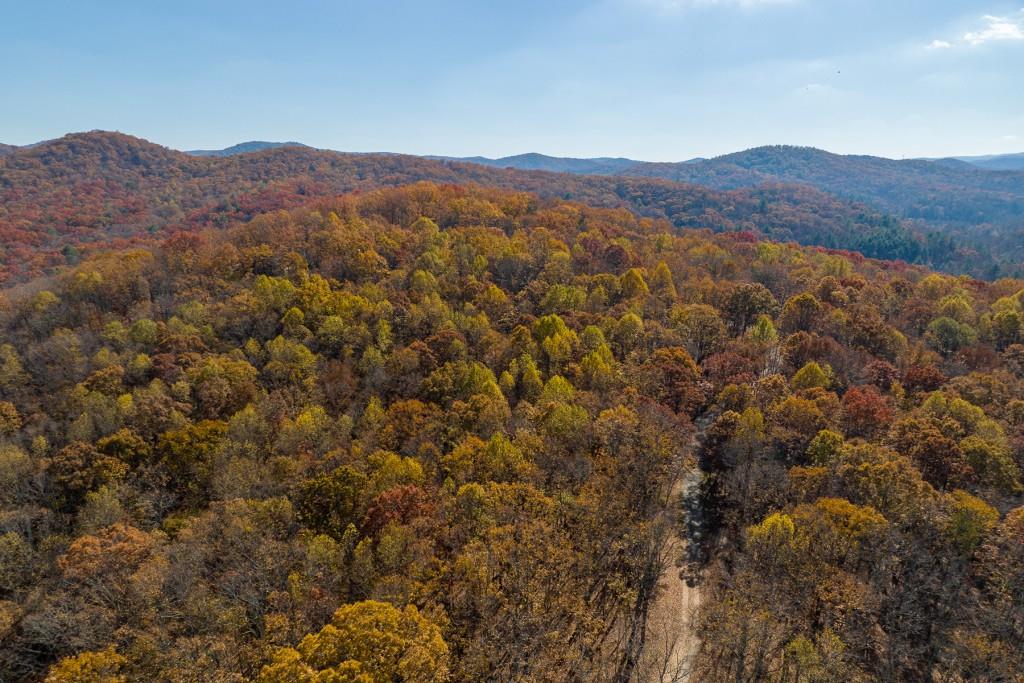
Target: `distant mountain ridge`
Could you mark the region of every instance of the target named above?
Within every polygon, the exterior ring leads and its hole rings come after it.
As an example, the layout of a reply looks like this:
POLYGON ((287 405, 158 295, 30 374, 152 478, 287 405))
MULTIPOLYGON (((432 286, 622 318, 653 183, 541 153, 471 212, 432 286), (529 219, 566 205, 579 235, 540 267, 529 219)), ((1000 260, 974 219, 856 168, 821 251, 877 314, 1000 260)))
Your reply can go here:
POLYGON ((867 155, 841 155, 809 147, 783 146, 763 146, 708 159, 699 158, 681 162, 646 162, 623 158, 564 158, 532 153, 493 159, 485 157, 430 157, 503 168, 577 174, 659 178, 722 190, 752 188, 774 183, 801 184, 850 200, 863 202, 880 210, 917 222, 928 229, 984 230, 1000 241, 1006 241, 1006 228, 1012 228, 1014 236, 1024 228, 1024 155, 1002 155, 993 157, 897 160, 867 155))
POLYGON ((294 207, 346 192, 372 192, 380 188, 426 181, 443 184, 475 184, 536 194, 542 201, 567 199, 595 206, 627 209, 641 217, 666 220, 666 227, 760 234, 766 238, 864 253, 868 256, 926 263, 947 263, 959 253, 950 239, 937 247, 901 221, 863 204, 842 200, 808 186, 773 183, 725 191, 660 179, 622 175, 587 175, 520 170, 394 154, 347 154, 304 147, 277 147, 257 153, 212 157, 193 156, 124 134, 96 131, 74 134, 0 157, 0 285, 50 273, 94 250, 157 242, 179 231, 226 227, 261 213, 294 207))
POLYGON ((424 158, 440 160, 473 163, 500 168, 513 168, 519 170, 539 170, 552 172, 591 175, 614 175, 622 173, 634 166, 643 162, 626 158, 600 157, 586 158, 555 157, 537 153, 526 153, 494 159, 482 156, 464 157, 428 156, 424 158))
POLYGON ((597 206, 627 208, 641 216, 668 219, 674 227, 749 232, 777 240, 859 252, 869 257, 898 259, 988 278, 1024 272, 1024 172, 983 170, 959 161, 894 160, 861 155, 839 155, 808 147, 761 147, 715 158, 673 163, 638 162, 621 158, 565 159, 538 154, 454 160, 385 153, 343 153, 286 143, 246 142, 206 156, 180 152, 125 134, 93 131, 5 151, 0 158, 0 283, 50 272, 91 249, 151 242, 157 235, 205 227, 222 227, 262 212, 300 205, 318 197, 424 181, 457 184, 471 183, 534 193, 543 199, 569 199, 597 206))
POLYGON ((926 160, 896 160, 864 155, 840 155, 808 147, 766 146, 726 155, 696 163, 644 163, 631 167, 624 172, 629 175, 660 178, 726 190, 758 186, 768 183, 804 184, 843 198, 865 203, 877 209, 917 222, 924 228, 971 239, 994 240, 1000 250, 1021 250, 1017 241, 1024 230, 1024 172, 986 170, 955 160, 943 163, 926 160))
MULTIPOLYGON (((695 165, 726 159, 762 148, 754 148, 713 158, 699 157, 679 162, 651 162, 621 157, 591 157, 581 158, 552 156, 534 152, 496 158, 481 156, 460 157, 425 154, 425 158, 473 163, 501 168, 513 168, 523 170, 541 170, 592 175, 629 174, 634 167, 641 167, 647 164, 660 163, 695 165)), ((1024 153, 915 159, 909 161, 927 161, 946 166, 990 170, 1024 170, 1024 153)), ((883 157, 871 157, 867 155, 837 155, 839 156, 884 159, 888 161, 899 161, 883 157)), ((826 154, 832 154, 816 148, 780 146, 784 148, 813 150, 826 154)))
MULTIPOLYGON (((777 145, 757 147, 711 158, 699 157, 677 162, 652 162, 622 157, 562 157, 533 152, 494 158, 479 155, 466 157, 442 155, 418 155, 425 159, 479 164, 492 167, 591 175, 652 175, 652 166, 699 166, 703 164, 723 162, 769 149, 797 150, 852 159, 871 159, 900 163, 924 161, 951 168, 965 169, 970 168, 1000 171, 1024 171, 1024 153, 935 157, 901 160, 865 155, 839 155, 812 147, 777 145)), ((312 147, 296 141, 278 142, 253 140, 243 142, 221 149, 182 150, 185 154, 203 157, 225 157, 285 147, 320 149, 348 154, 402 154, 387 152, 349 152, 312 147)), ((44 140, 22 146, 0 143, 0 155, 10 154, 19 149, 35 147, 54 140, 44 140)))
POLYGON ((240 154, 257 152, 269 149, 275 149, 283 147, 294 147, 309 148, 309 146, 302 143, 292 141, 286 142, 247 141, 219 150, 188 150, 184 153, 194 156, 207 157, 226 157, 240 154))
POLYGON ((1006 154, 979 156, 975 156, 953 157, 954 159, 968 163, 978 167, 990 170, 1024 170, 1024 153, 1015 153, 1013 154, 1006 154))
MULTIPOLYGON (((585 158, 559 157, 534 152, 497 158, 490 158, 481 156, 459 157, 428 155, 424 158, 480 164, 500 168, 511 168, 519 170, 539 170, 552 172, 588 175, 632 175, 631 169, 645 164, 652 163, 623 157, 593 157, 585 158)), ((678 163, 687 164, 696 164, 709 160, 701 156, 678 163)))

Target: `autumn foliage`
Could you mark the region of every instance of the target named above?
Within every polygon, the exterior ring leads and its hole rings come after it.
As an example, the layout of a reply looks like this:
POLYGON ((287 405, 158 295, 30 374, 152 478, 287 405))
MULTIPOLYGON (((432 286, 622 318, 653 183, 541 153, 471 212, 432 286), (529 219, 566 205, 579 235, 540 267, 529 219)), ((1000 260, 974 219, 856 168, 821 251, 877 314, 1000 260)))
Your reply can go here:
MULTIPOLYGON (((702 593, 693 681, 1013 681, 1022 669, 1021 467, 1024 463, 1024 356, 1004 312, 1024 313, 1024 281, 985 282, 733 234, 679 229, 670 221, 508 190, 421 183, 349 196, 312 198, 296 209, 267 211, 231 228, 199 230, 151 246, 90 256, 52 278, 5 294, 0 311, 0 674, 2 680, 331 681, 635 681, 659 577, 683 558, 667 557, 665 520, 677 523, 679 478, 697 473, 704 538, 693 569, 702 593)), ((140 176, 156 161, 139 156, 140 176)))

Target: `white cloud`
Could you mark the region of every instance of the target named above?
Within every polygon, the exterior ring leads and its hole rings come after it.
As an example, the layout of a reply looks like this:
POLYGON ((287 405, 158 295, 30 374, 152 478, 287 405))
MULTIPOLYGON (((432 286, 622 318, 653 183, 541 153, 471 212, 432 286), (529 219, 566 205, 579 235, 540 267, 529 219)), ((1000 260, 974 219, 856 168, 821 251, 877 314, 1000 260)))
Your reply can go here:
POLYGON ((1024 41, 1024 7, 1019 12, 1004 16, 986 15, 980 16, 981 27, 964 33, 959 39, 952 39, 948 40, 936 38, 923 47, 930 51, 943 50, 965 45, 973 47, 978 47, 990 42, 1005 41, 1024 41))
POLYGON ((979 46, 992 41, 1019 41, 1024 40, 1024 8, 1019 13, 1010 17, 1002 17, 990 15, 986 15, 982 18, 986 26, 980 30, 967 32, 963 36, 963 41, 973 46, 979 46))
POLYGON ((1010 142, 1015 142, 1019 140, 1019 136, 1014 134, 1009 134, 1011 135, 1005 135, 1001 138, 1005 141, 1010 142))

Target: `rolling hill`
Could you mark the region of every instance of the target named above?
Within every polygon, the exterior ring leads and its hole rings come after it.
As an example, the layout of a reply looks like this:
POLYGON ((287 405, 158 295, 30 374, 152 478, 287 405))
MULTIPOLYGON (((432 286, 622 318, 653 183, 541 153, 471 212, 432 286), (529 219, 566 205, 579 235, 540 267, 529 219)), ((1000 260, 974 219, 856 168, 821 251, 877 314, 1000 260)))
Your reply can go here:
POLYGON ((911 219, 938 224, 959 224, 974 225, 1020 220, 1024 214, 1024 173, 1008 172, 989 172, 964 165, 953 166, 922 160, 894 160, 870 156, 839 155, 812 148, 773 146, 756 148, 697 163, 643 163, 627 169, 629 174, 700 184, 720 189, 754 186, 768 182, 801 183, 841 196, 869 203, 880 209, 911 219))
POLYGON ((877 157, 838 155, 811 148, 775 146, 757 148, 696 163, 646 163, 631 167, 625 172, 631 175, 662 178, 720 189, 755 187, 769 182, 805 184, 843 198, 864 203, 878 210, 910 221, 925 233, 934 232, 951 237, 983 254, 991 254, 994 262, 1020 262, 1024 254, 1024 172, 986 170, 963 163, 939 163, 923 160, 894 160, 877 157))
MULTIPOLYGON (((921 233, 934 232, 954 238, 982 254, 1001 254, 992 261, 1012 262, 1024 259, 1021 236, 1024 226, 1024 155, 1004 155, 985 157, 963 157, 933 160, 898 160, 862 155, 840 155, 808 147, 766 146, 709 159, 695 159, 677 163, 636 162, 626 159, 572 159, 530 154, 494 159, 472 157, 461 160, 496 167, 533 168, 562 172, 658 178, 724 190, 759 187, 768 184, 803 184, 845 199, 856 201, 912 222, 921 233)), ((994 269, 984 274, 990 275, 1001 271, 994 269)))
POLYGON ((1024 170, 1024 153, 993 155, 966 157, 955 157, 955 159, 966 162, 972 165, 989 170, 1024 170))
MULTIPOLYGON (((742 220, 746 228, 782 239, 859 250, 873 256, 907 259, 987 278, 1019 273, 1024 256, 1024 171, 987 170, 981 165, 1012 166, 1017 155, 920 160, 897 160, 861 155, 839 155, 812 148, 770 145, 714 158, 671 163, 644 162, 623 158, 563 158, 531 153, 493 159, 485 157, 415 157, 397 154, 353 154, 314 149, 298 143, 246 142, 221 150, 198 150, 182 153, 164 148, 121 154, 90 153, 87 140, 115 134, 92 132, 20 148, 4 147, 0 152, 10 162, 0 169, 6 202, 16 204, 26 197, 13 177, 23 165, 58 163, 52 169, 59 179, 85 173, 74 180, 76 200, 40 197, 39 206, 0 209, 0 229, 34 231, 43 220, 47 235, 23 235, 8 242, 8 252, 24 242, 51 245, 67 232, 95 232, 87 226, 92 212, 99 232, 79 242, 138 238, 137 217, 125 222, 118 194, 137 181, 155 195, 136 199, 156 213, 143 228, 149 233, 188 219, 189 212, 206 211, 230 196, 263 206, 271 194, 300 196, 341 192, 416 180, 494 184, 511 189, 526 189, 548 195, 627 206, 643 215, 668 217, 678 225, 693 224, 693 212, 654 207, 649 196, 679 191, 693 196, 693 186, 765 196, 778 203, 779 185, 806 202, 811 193, 792 189, 799 184, 830 195, 851 206, 853 226, 860 224, 862 212, 875 227, 851 232, 851 220, 838 220, 831 230, 791 224, 793 219, 742 220), (162 177, 118 178, 114 166, 135 156, 158 164, 162 177), (880 216, 892 216, 904 234, 915 234, 916 247, 888 245, 893 236, 877 237, 880 216), (103 183, 112 202, 99 199, 100 185, 85 189, 84 176, 103 183), (562 175, 557 181, 521 173, 544 172, 562 175), (648 184, 655 179, 688 186, 672 188, 648 184), (51 215, 54 208, 79 215, 71 217, 51 215), (95 175, 100 167, 112 169, 110 178, 95 175), (89 160, 74 167, 74 155, 89 160)), ((735 230, 735 215, 717 209, 732 225, 718 225, 710 214, 701 217, 698 226, 735 230)), ((815 197, 808 212, 821 216, 820 206, 834 201, 815 197)), ((34 192, 65 181, 41 178, 34 192)), ((30 254, 25 268, 38 272, 38 254, 30 254)), ((62 263, 61 257, 50 254, 48 268, 62 263)), ((235 218, 251 216, 243 210, 235 218)))
POLYGON ((535 192, 541 197, 574 200, 598 206, 626 208, 642 216, 665 219, 677 228, 704 228, 716 231, 747 231, 777 239, 861 252, 869 256, 978 269, 989 264, 985 256, 958 249, 952 239, 930 240, 883 212, 803 186, 774 183, 723 191, 651 177, 589 176, 518 170, 392 154, 346 154, 301 147, 283 147, 224 157, 196 157, 120 133, 90 132, 65 136, 0 158, 0 222, 2 281, 19 281, 75 262, 85 251, 156 241, 177 230, 222 227, 265 211, 295 206, 315 197, 425 181, 453 184, 473 183, 511 190, 535 192))

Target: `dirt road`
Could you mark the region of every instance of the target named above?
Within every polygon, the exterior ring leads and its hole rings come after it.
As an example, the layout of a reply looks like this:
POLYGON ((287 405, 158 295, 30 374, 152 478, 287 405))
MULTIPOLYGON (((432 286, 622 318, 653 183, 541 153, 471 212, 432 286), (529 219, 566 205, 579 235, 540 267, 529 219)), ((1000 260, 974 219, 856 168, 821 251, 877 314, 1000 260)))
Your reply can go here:
POLYGON ((694 506, 699 504, 699 492, 702 474, 696 467, 682 477, 673 494, 668 514, 687 515, 685 520, 671 519, 675 532, 665 546, 665 569, 660 580, 658 593, 649 614, 646 643, 637 670, 636 682, 641 683, 687 683, 700 642, 694 626, 701 597, 699 585, 691 585, 683 575, 682 561, 686 554, 688 530, 699 527, 688 523, 694 506))

